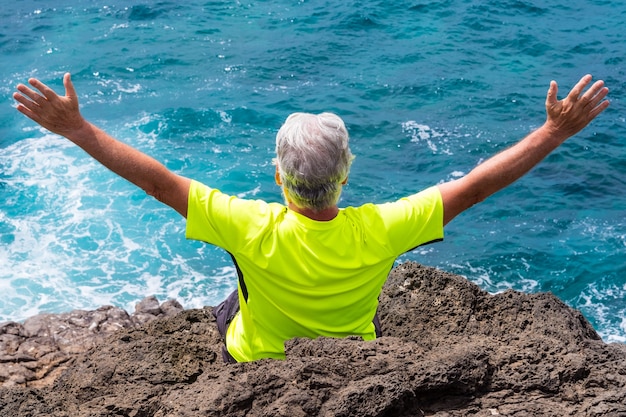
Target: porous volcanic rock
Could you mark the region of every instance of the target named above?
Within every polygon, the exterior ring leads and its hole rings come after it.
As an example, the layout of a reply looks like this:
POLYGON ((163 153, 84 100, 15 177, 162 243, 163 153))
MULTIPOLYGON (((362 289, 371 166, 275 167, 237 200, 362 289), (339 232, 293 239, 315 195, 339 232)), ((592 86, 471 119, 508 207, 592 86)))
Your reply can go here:
POLYGON ((121 329, 137 327, 157 318, 175 315, 184 309, 176 300, 165 301, 162 305, 155 297, 151 296, 136 304, 135 312, 131 315, 122 309, 111 306, 104 306, 92 311, 78 310, 62 314, 40 314, 27 319, 24 323, 12 322, 0 323, 0 383, 5 387, 14 385, 45 386, 52 383, 72 358, 103 342, 110 335, 121 329))
MULTIPOLYGON (((404 263, 392 271, 380 297, 381 338, 367 342, 356 338, 338 339, 297 339, 286 342, 287 359, 227 365, 221 361, 221 341, 210 308, 181 310, 171 301, 160 305, 152 299, 152 318, 141 323, 125 323, 113 332, 95 333, 97 337, 90 338, 78 331, 78 348, 55 348, 66 355, 53 369, 22 380, 7 378, 0 392, 0 416, 145 416, 475 416, 626 416, 626 345, 604 343, 580 312, 570 308, 551 294, 525 294, 513 291, 490 295, 462 277, 414 263, 404 263)), ((14 352, 13 363, 22 365, 33 362, 15 353, 28 339, 18 344, 13 337, 1 338, 2 367, 11 362, 9 352, 14 352)), ((17 323, 0 324, 1 335, 16 335, 17 323)), ((56 337, 71 347, 72 332, 56 337)))

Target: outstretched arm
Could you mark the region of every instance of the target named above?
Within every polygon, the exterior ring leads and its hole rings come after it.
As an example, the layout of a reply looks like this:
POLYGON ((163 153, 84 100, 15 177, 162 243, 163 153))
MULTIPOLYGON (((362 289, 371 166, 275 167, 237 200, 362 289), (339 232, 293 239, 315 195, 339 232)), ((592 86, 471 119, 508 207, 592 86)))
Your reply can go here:
POLYGON ((187 202, 190 180, 173 173, 156 160, 129 146, 113 138, 97 127, 85 120, 80 113, 77 95, 68 72, 63 79, 66 92, 64 96, 59 96, 51 89, 37 79, 30 79, 29 83, 37 92, 23 84, 17 86, 17 91, 13 96, 19 103, 17 110, 50 131, 65 137, 80 147, 110 170, 143 189, 147 193, 173 208, 183 216, 187 217, 187 202))
POLYGON ((605 98, 609 89, 605 87, 603 81, 596 81, 584 94, 583 91, 591 81, 591 75, 586 75, 574 86, 565 99, 557 100, 558 87, 555 81, 551 81, 546 101, 547 119, 543 126, 532 132, 517 144, 489 159, 475 168, 467 175, 459 179, 439 185, 443 200, 444 210, 444 225, 465 210, 514 182, 525 174, 565 141, 588 125, 593 119, 608 107, 609 103, 605 98))

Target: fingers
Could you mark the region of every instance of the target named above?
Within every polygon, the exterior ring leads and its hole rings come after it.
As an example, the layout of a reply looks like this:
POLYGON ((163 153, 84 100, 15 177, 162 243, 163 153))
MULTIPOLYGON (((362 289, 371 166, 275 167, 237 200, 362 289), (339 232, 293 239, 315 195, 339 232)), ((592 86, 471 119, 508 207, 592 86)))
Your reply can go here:
MULTIPOLYGON (((53 90, 37 79, 32 78, 27 81, 34 89, 28 87, 27 85, 22 84, 18 84, 16 88, 18 91, 13 94, 13 98, 19 103, 16 109, 27 117, 40 124, 44 123, 44 118, 49 108, 48 104, 53 104, 59 97, 53 90), (33 89, 40 90, 38 92, 33 89)), ((73 93, 73 85, 70 88, 73 93)))
MULTIPOLYGON (((598 104, 597 100, 592 109, 589 113, 589 114, 592 119, 594 118, 601 113, 607 108, 609 107, 610 103, 608 100, 604 100, 598 104)), ((606 92, 607 94, 608 92, 608 88, 605 88, 606 92)), ((605 93, 603 97, 607 95, 605 93)))
POLYGON ((26 105, 30 103, 37 103, 37 101, 42 99, 43 97, 39 94, 23 84, 19 84, 16 89, 22 94, 14 93, 13 97, 22 104, 26 105), (31 100, 28 100, 24 97, 27 97, 31 100))
POLYGON ((27 99, 23 96, 19 94, 15 93, 13 97, 17 101, 21 103, 15 108, 20 112, 29 118, 39 123, 40 118, 37 114, 31 110, 32 106, 37 106, 37 104, 27 99))
POLYGON ((63 82, 66 92, 66 96, 68 97, 72 97, 72 98, 77 96, 75 89, 72 82, 71 81, 71 76, 69 72, 64 75, 63 82))
POLYGON ((587 100, 595 106, 604 98, 605 98, 608 93, 608 88, 604 87, 604 81, 600 80, 594 83, 583 95, 580 100, 587 100))
POLYGON ((34 87, 41 92, 41 93, 46 99, 51 100, 59 96, 53 91, 53 90, 43 83, 37 79, 33 78, 32 78, 28 80, 29 84, 34 87))
POLYGON ((17 90, 22 94, 14 93, 13 98, 28 108, 33 110, 34 106, 41 106, 46 100, 50 100, 58 97, 54 91, 38 80, 32 77, 28 82, 33 87, 40 91, 40 93, 37 92, 23 84, 18 84, 17 90), (27 96, 30 100, 26 100, 27 96))
POLYGON ((558 102, 557 97, 558 90, 558 86, 556 82, 554 80, 550 82, 550 86, 547 95, 546 102, 546 106, 550 107, 558 102))
POLYGON ((592 80, 592 76, 589 73, 581 78, 577 84, 572 89, 564 101, 568 101, 573 105, 578 104, 579 109, 586 111, 592 120, 594 118, 609 106, 609 101, 605 99, 608 94, 609 89, 604 86, 604 81, 598 80, 585 91, 584 90, 592 80))
POLYGON ((572 107, 578 107, 580 114, 583 115, 583 119, 588 123, 609 107, 610 102, 604 98, 608 95, 609 89, 604 85, 604 81, 600 80, 597 81, 583 93, 583 91, 592 80, 592 75, 585 75, 576 85, 569 94, 567 99, 572 101, 572 107))
MULTIPOLYGON (((41 108, 49 103, 54 104, 60 97, 50 88, 36 78, 32 78, 27 81, 31 86, 40 91, 38 92, 23 84, 18 84, 16 88, 19 91, 13 94, 13 98, 21 104, 24 108, 18 108, 23 114, 25 109, 29 111, 27 115, 32 118, 33 112, 38 112, 41 108)), ((71 80, 70 73, 65 73, 63 80, 67 97, 74 101, 77 101, 77 95, 71 80)))
MULTIPOLYGON (((608 88, 604 86, 604 81, 598 80, 586 91, 578 99, 583 106, 584 109, 586 109, 588 116, 591 120, 605 110, 610 105, 609 101, 605 99, 608 94, 609 90, 608 88)), ((582 84, 584 89, 591 80, 591 76, 587 75, 582 79, 572 91, 574 91, 578 86, 582 84)), ((578 97, 582 91, 582 90, 575 96, 578 97)))
POLYGON ((591 81, 592 77, 591 75, 587 74, 581 78, 577 84, 573 87, 568 95, 568 98, 573 99, 575 100, 579 98, 580 95, 584 89, 589 83, 591 81))

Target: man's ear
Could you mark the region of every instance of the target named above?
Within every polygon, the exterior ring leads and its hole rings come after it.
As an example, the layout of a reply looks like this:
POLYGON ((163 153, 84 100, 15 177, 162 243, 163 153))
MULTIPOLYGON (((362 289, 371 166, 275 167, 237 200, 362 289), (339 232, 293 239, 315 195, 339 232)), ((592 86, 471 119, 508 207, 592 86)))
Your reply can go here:
POLYGON ((282 186, 282 180, 281 180, 279 171, 278 167, 276 167, 275 176, 275 181, 277 185, 282 186))

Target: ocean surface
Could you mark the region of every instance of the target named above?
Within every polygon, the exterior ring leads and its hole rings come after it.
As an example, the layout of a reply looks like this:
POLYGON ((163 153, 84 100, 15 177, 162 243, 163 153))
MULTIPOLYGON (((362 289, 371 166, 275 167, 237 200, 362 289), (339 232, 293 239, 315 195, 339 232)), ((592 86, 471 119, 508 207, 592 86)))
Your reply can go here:
POLYGON ((613 104, 586 129, 568 141, 522 180, 458 217, 446 229, 446 241, 417 249, 401 257, 465 276, 487 291, 552 292, 567 304, 582 311, 607 342, 626 342, 626 29, 626 2, 613 0, 499 1, 309 1, 299 0, 201 1, 22 0, 2 3, 0 21, 0 321, 21 320, 38 313, 90 309, 109 303, 133 311, 135 303, 148 295, 179 300, 186 308, 217 304, 236 286, 236 274, 228 255, 221 249, 184 239, 184 219, 97 164, 71 143, 43 130, 17 112, 11 95, 17 84, 35 76, 62 93, 62 74, 71 71, 84 116, 116 137, 162 161, 174 171, 242 197, 283 201, 273 180, 273 159, 275 133, 291 111, 335 112, 345 119, 356 158, 341 206, 388 201, 468 173, 477 164, 514 143, 543 123, 545 96, 551 79, 559 82, 559 99, 587 72, 606 81, 613 104))

